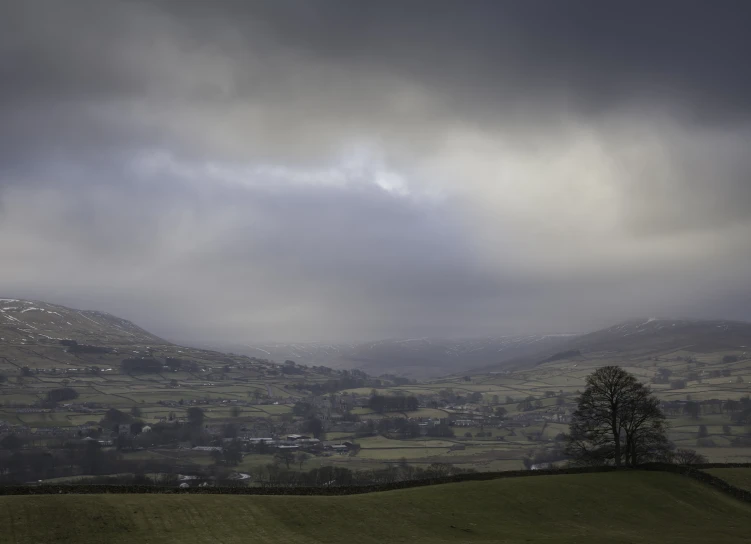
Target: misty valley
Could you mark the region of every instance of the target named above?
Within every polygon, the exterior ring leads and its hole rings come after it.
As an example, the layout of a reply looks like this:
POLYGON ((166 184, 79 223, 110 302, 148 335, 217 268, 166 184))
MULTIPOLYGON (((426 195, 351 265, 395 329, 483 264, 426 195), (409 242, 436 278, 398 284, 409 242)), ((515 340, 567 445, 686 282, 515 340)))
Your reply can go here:
POLYGON ((751 103, 750 0, 0 0, 0 544, 352 544, 530 544, 742 544, 751 540, 751 103))

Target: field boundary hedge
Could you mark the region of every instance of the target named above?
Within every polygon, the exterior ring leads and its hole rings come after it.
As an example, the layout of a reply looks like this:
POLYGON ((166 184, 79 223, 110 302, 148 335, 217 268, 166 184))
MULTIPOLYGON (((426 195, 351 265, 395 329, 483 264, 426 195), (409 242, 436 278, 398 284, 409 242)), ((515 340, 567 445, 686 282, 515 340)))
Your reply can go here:
POLYGON ((729 483, 721 478, 705 472, 706 469, 719 468, 751 468, 751 463, 731 463, 727 464, 717 463, 709 463, 711 464, 690 465, 648 464, 641 467, 642 469, 675 473, 688 477, 706 484, 741 501, 751 503, 751 490, 740 488, 729 483))
POLYGON ((472 473, 445 477, 368 485, 350 486, 273 486, 251 487, 204 487, 182 488, 164 486, 138 485, 83 484, 19 485, 0 486, 0 496, 17 495, 78 494, 215 494, 307 496, 314 495, 331 496, 350 495, 413 488, 441 484, 475 481, 485 481, 508 478, 547 476, 641 470, 668 472, 692 478, 711 486, 742 501, 751 503, 751 491, 735 487, 722 479, 702 471, 709 468, 751 468, 751 463, 716 463, 686 466, 656 463, 652 463, 633 468, 618 468, 610 466, 569 468, 540 470, 526 470, 472 473))
POLYGON ((543 476, 548 475, 595 473, 623 470, 613 467, 604 466, 541 470, 526 470, 461 474, 452 476, 368 485, 340 486, 272 486, 268 485, 260 487, 201 487, 181 488, 165 486, 137 485, 85 484, 18 485, 0 486, 0 495, 62 494, 142 493, 147 494, 234 494, 257 495, 349 495, 403 489, 450 483, 473 481, 485 481, 506 478, 543 476))

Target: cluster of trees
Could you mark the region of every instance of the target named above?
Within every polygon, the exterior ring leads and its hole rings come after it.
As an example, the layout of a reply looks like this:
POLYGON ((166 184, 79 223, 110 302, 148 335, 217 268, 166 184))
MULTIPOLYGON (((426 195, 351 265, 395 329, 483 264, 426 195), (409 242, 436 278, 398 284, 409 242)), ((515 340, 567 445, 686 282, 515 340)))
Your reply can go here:
POLYGON ((325 430, 323 422, 319 418, 315 417, 309 417, 302 422, 301 427, 301 432, 309 434, 316 438, 321 439, 325 438, 325 430))
MULTIPOLYGON (((684 378, 677 378, 673 377, 673 371, 667 368, 658 368, 656 375, 652 378, 651 382, 655 384, 670 384, 671 389, 684 389, 689 381, 702 381, 702 377, 701 373, 695 370, 687 372, 684 378)), ((732 369, 725 368, 711 370, 706 373, 706 377, 711 378, 729 377, 732 376, 732 369)), ((735 356, 726 356, 722 359, 724 363, 732 363, 739 359, 735 356)))
MULTIPOLYGON (((577 408, 572 417, 569 434, 565 436, 565 452, 577 464, 589 465, 612 464, 616 466, 633 466, 650 461, 686 463, 704 462, 705 458, 691 450, 676 449, 666 436, 666 421, 658 400, 647 387, 630 374, 617 366, 608 366, 597 370, 587 377, 585 390, 578 398, 577 408)), ((690 407, 691 414, 696 409, 690 407)))
POLYGON ((283 463, 288 470, 291 465, 298 464, 301 471, 304 463, 311 458, 311 455, 303 451, 294 452, 288 451, 277 451, 274 456, 275 463, 279 464, 283 463))
POLYGON ((426 435, 430 437, 443 438, 450 438, 456 436, 453 430, 448 424, 442 423, 441 424, 428 426, 426 429, 426 435))
MULTIPOLYGON (((229 447, 222 452, 214 452, 215 464, 203 467, 189 466, 179 466, 167 461, 125 461, 115 450, 104 450, 95 441, 82 444, 73 444, 56 451, 32 450, 1 455, 0 483, 15 484, 65 476, 80 476, 77 484, 105 484, 179 486, 178 474, 193 474, 196 478, 193 483, 213 482, 217 485, 229 486, 245 484, 231 479, 232 470, 242 455, 238 448, 229 447), (157 474, 150 477, 145 474, 157 474)), ((387 468, 368 471, 353 471, 343 467, 326 466, 303 471, 303 466, 311 456, 303 452, 280 454, 273 463, 249 469, 253 481, 263 486, 343 486, 380 484, 419 479, 427 479, 476 472, 470 469, 461 469, 445 463, 434 463, 425 467, 413 466, 403 460, 387 468)))
POLYGON ((54 451, 44 449, 16 450, 8 455, 0 456, 0 480, 7 482, 19 483, 76 474, 102 474, 116 471, 119 454, 115 450, 103 451, 95 440, 87 443, 77 444, 72 444, 68 447, 54 451))
POLYGON ((666 435, 665 417, 660 408, 658 400, 645 385, 641 383, 632 375, 617 366, 607 366, 597 370, 587 377, 585 390, 579 397, 576 410, 573 414, 565 451, 579 464, 608 464, 632 466, 645 462, 666 460, 671 447, 666 435))
POLYGON ((517 404, 517 411, 530 411, 542 408, 543 404, 542 400, 536 398, 530 395, 525 398, 524 400, 517 404))
POLYGON ((396 435, 400 438, 415 438, 421 435, 420 427, 418 423, 404 418, 384 418, 377 421, 376 428, 377 432, 384 435, 396 435))
POLYGON ((68 387, 53 389, 47 392, 46 399, 49 402, 54 403, 63 402, 69 400, 73 400, 79 397, 78 392, 73 389, 68 387))
MULTIPOLYGON (((107 475, 99 476, 83 477, 70 481, 69 484, 80 485, 101 485, 148 486, 173 487, 179 485, 179 475, 175 473, 161 473, 152 475, 148 475, 143 472, 139 471, 134 473, 107 475)), ((202 482, 206 480, 199 480, 202 482)))
POLYGON ((173 460, 131 460, 123 459, 121 453, 115 449, 102 447, 97 441, 79 441, 68 441, 61 447, 53 449, 40 448, 5 450, 0 450, 0 483, 11 484, 22 484, 26 482, 62 477, 81 476, 98 476, 122 473, 166 473, 177 474, 191 471, 190 465, 179 465, 173 460))
POLYGON ((453 388, 441 389, 438 394, 440 399, 444 402, 454 404, 477 403, 482 402, 483 398, 482 394, 478 392, 472 392, 465 396, 454 391, 453 388))
POLYGON ((103 417, 100 421, 100 425, 104 428, 111 428, 115 425, 126 424, 133 422, 133 417, 127 413, 114 408, 110 408, 105 413, 103 417))
POLYGON ((129 374, 150 373, 159 373, 163 371, 164 364, 160 361, 154 358, 149 358, 145 357, 143 358, 129 358, 122 361, 120 366, 123 373, 129 374))
POLYGON ((672 375, 672 370, 665 368, 658 368, 655 377, 653 377, 651 381, 655 384, 668 384, 672 375))
POLYGON ((299 374, 304 374, 304 366, 298 366, 295 362, 291 360, 287 360, 281 368, 282 374, 292 375, 299 374))
POLYGON ((295 403, 292 409, 293 415, 300 417, 314 417, 316 414, 316 408, 309 402, 300 401, 295 403))
POLYGON ((733 423, 740 425, 751 425, 751 399, 747 396, 741 399, 735 404, 733 406, 736 410, 727 410, 733 412, 731 416, 733 423))
POLYGON ((323 423, 318 417, 316 407, 309 403, 300 401, 293 406, 293 415, 303 418, 301 425, 301 432, 311 434, 316 438, 320 439, 324 437, 325 428, 323 423))
POLYGON ((214 450, 211 452, 211 456, 215 463, 215 464, 233 467, 241 463, 243 458, 242 445, 240 441, 236 440, 233 440, 225 445, 222 450, 214 450))
POLYGON ((549 464, 565 460, 567 459, 567 453, 564 448, 562 442, 557 440, 553 449, 539 449, 523 457, 523 461, 525 468, 529 469, 534 465, 549 464))
POLYGON ((437 478, 459 474, 477 472, 472 469, 462 469, 447 463, 433 463, 425 467, 410 465, 405 459, 387 468, 365 471, 353 471, 344 467, 328 466, 312 469, 306 472, 290 470, 286 463, 280 462, 252 469, 250 472, 254 482, 270 486, 311 486, 322 487, 364 485, 373 485, 420 479, 437 478))
POLYGON ((169 370, 173 372, 182 371, 194 372, 200 370, 200 365, 193 361, 179 358, 171 357, 165 357, 164 366, 168 367, 169 370))
POLYGON ((393 412, 415 411, 419 409, 419 404, 417 398, 413 396, 402 396, 396 395, 392 396, 380 395, 375 395, 370 397, 369 402, 369 408, 378 413, 393 412))
POLYGON ((664 403, 663 406, 665 412, 671 415, 678 415, 682 414, 687 415, 695 419, 700 419, 703 413, 726 413, 731 414, 731 418, 735 420, 739 413, 751 408, 751 400, 747 395, 738 400, 732 399, 723 400, 717 399, 712 399, 700 401, 693 401, 689 398, 688 402, 673 401, 664 403))

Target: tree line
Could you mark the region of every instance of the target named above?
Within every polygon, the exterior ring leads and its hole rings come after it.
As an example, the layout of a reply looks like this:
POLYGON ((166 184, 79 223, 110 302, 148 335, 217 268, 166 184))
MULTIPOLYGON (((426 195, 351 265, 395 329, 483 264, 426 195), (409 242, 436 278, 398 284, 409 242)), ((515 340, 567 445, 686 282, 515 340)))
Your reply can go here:
POLYGON ((417 398, 413 396, 398 396, 374 395, 369 398, 369 408, 378 413, 393 412, 415 411, 419 409, 419 404, 417 398))

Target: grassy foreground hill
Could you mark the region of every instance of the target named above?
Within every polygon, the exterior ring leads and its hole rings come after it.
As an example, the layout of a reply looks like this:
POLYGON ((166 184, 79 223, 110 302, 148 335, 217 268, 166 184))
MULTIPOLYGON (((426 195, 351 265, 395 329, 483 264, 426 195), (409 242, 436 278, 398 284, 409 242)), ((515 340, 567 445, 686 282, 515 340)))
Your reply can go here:
POLYGON ((715 468, 713 469, 705 469, 704 471, 714 476, 722 479, 732 485, 746 490, 751 491, 751 468, 715 468))
POLYGON ((344 497, 300 497, 224 495, 53 495, 0 497, 0 541, 9 543, 70 542, 209 543, 283 543, 484 542, 693 543, 746 542, 751 528, 751 505, 739 502, 701 483, 672 473, 632 472, 544 476, 461 483, 344 497))

